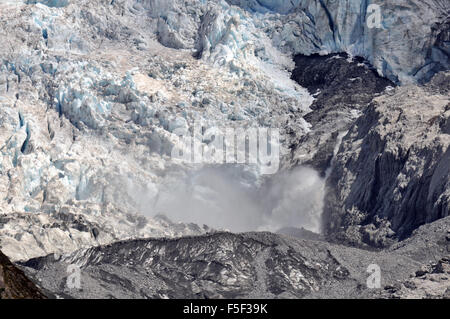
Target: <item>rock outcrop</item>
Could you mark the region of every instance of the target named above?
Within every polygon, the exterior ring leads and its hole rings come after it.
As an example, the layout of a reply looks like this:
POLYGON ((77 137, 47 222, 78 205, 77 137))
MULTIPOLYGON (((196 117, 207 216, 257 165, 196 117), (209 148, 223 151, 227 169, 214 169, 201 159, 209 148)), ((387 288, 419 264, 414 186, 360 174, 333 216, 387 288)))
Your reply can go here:
POLYGON ((35 284, 26 277, 22 270, 21 270, 11 263, 9 259, 0 251, 0 299, 45 299, 46 297, 35 284))
POLYGON ((395 239, 405 239, 419 226, 450 215, 450 133, 449 129, 450 107, 449 91, 450 73, 442 73, 435 76, 429 84, 423 87, 409 86, 395 88, 385 94, 375 98, 343 139, 331 174, 327 182, 328 186, 324 216, 324 231, 330 238, 353 244, 364 243, 381 247, 388 245, 395 239))
MULTIPOLYGON (((304 297, 325 281, 331 284, 344 268, 326 253, 328 243, 310 244, 321 252, 322 266, 314 269, 312 248, 302 255, 302 243, 281 243, 281 252, 275 248, 279 237, 268 235, 248 235, 214 234, 194 239, 130 241, 112 245, 118 240, 203 235, 212 229, 195 225, 206 219, 214 227, 241 231, 242 223, 254 230, 289 227, 301 228, 313 219, 315 227, 323 204, 323 181, 316 172, 296 165, 311 165, 328 177, 330 164, 336 163, 328 180, 329 190, 324 228, 328 238, 354 244, 382 246, 406 237, 420 225, 447 216, 449 204, 448 159, 448 75, 441 74, 425 87, 409 86, 383 91, 392 82, 399 84, 427 82, 435 73, 449 68, 448 0, 395 0, 380 6, 380 26, 371 27, 366 22, 376 11, 369 11, 369 0, 259 0, 114 0, 32 0, 28 1, 0 1, 0 181, 0 247, 14 262, 50 254, 80 253, 67 258, 81 261, 105 249, 111 258, 121 257, 113 267, 124 267, 127 253, 142 253, 161 254, 160 246, 171 251, 160 264, 157 258, 145 260, 164 276, 168 271, 163 262, 182 269, 193 266, 191 276, 199 276, 205 296, 251 296, 253 280, 262 286, 260 295, 304 297), (257 127, 279 129, 281 174, 270 179, 262 174, 263 165, 229 165, 183 162, 171 156, 179 136, 189 134, 197 123, 202 132, 215 127, 244 129, 257 127), (219 256, 213 251, 208 252, 223 264, 208 260, 205 272, 202 254, 194 266, 175 260, 177 245, 193 256, 216 239, 233 248, 240 244, 238 259, 244 260, 217 284, 213 281, 231 261, 230 255, 219 256), (294 77, 312 92, 291 79, 295 55, 299 66, 323 76, 315 83, 297 71, 294 77), (202 174, 213 166, 236 183, 231 186, 215 175, 202 174), (346 131, 363 110, 364 114, 345 137, 338 153, 336 147, 346 131), (258 269, 247 265, 263 259, 268 268, 258 269), (250 204, 235 197, 237 193, 250 194, 250 204), (256 278, 275 277, 279 282, 269 284, 256 278), (188 201, 193 198, 205 206, 200 210, 188 201), (375 95, 380 94, 365 111, 365 106, 375 95), (175 224, 157 214, 176 218, 175 224), (339 53, 331 60, 321 55, 339 53), (225 196, 231 187, 232 200, 225 196), (122 244, 125 250, 114 250, 122 244)), ((160 288, 142 292, 130 286, 128 280, 105 267, 100 276, 94 262, 91 276, 94 288, 120 277, 124 288, 117 292, 127 296, 182 296, 198 296, 199 289, 175 271, 184 286, 159 278, 160 288)), ((132 283, 140 288, 148 269, 143 264, 132 283)), ((194 137, 203 148, 212 144, 212 137, 194 137)), ((54 264, 61 277, 66 270, 54 264)), ((53 292, 71 294, 51 286, 53 292)))

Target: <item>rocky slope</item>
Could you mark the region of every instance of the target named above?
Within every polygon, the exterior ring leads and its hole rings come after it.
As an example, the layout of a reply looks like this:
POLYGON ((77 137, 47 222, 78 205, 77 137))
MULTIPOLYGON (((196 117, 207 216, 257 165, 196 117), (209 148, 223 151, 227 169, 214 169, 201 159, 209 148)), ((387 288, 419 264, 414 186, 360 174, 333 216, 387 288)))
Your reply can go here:
POLYGON ((23 272, 10 262, 8 258, 4 254, 0 252, 0 299, 42 299, 46 298, 44 294, 36 287, 34 283, 27 278, 23 272))
MULTIPOLYGON (((446 218, 420 229, 410 242, 387 251, 370 251, 330 244, 323 241, 305 240, 268 233, 249 233, 243 234, 221 233, 210 234, 199 237, 187 237, 179 239, 157 239, 126 241, 80 251, 64 256, 49 256, 30 260, 22 265, 27 274, 56 297, 75 298, 287 298, 380 298, 380 294, 394 284, 408 280, 409 276, 431 261, 436 263, 450 252, 450 243, 447 232, 450 227, 450 219, 446 218), (381 268, 381 286, 386 289, 369 289, 367 285, 368 267, 375 264, 381 268), (67 287, 68 265, 80 266, 80 286, 77 290, 67 287), (424 238, 429 243, 427 252, 414 241, 425 242, 424 238)), ((442 297, 448 283, 443 279, 434 297, 442 297)))
POLYGON ((450 73, 440 73, 425 87, 410 86, 399 87, 375 98, 343 139, 330 176, 327 182, 327 196, 325 201, 324 226, 326 234, 331 238, 354 244, 366 243, 370 245, 382 247, 388 245, 395 239, 405 239, 419 226, 447 216, 450 212, 450 149, 448 148, 450 141, 449 121, 450 115, 450 100, 449 96, 450 80, 450 73))
POLYGON ((449 282, 450 278, 450 258, 446 257, 431 265, 424 266, 407 280, 403 282, 386 286, 380 294, 382 298, 395 299, 450 299, 450 286, 449 282))
MULTIPOLYGON (((345 0, 341 1, 321 0, 275 0, 262 1, 242 0, 212 1, 204 2, 200 5, 195 1, 185 2, 184 6, 175 0, 162 2, 156 1, 143 1, 142 6, 151 10, 154 17, 160 15, 158 26, 159 40, 166 46, 177 48, 195 48, 199 56, 206 56, 214 61, 229 61, 242 47, 246 47, 245 38, 241 36, 256 27, 266 33, 270 40, 280 51, 292 54, 305 54, 346 52, 354 56, 362 56, 372 63, 380 74, 396 82, 405 83, 427 81, 435 73, 449 68, 449 54, 448 41, 449 33, 448 22, 449 6, 448 2, 439 0, 400 0, 379 4, 379 11, 374 11, 370 5, 377 4, 364 0, 345 0), (249 14, 235 8, 242 8, 254 14, 249 22, 249 14), (207 7, 207 15, 203 10, 207 7), (379 22, 372 25, 371 21, 379 22)), ((268 58, 269 50, 259 46, 257 40, 250 36, 260 57, 268 58)))

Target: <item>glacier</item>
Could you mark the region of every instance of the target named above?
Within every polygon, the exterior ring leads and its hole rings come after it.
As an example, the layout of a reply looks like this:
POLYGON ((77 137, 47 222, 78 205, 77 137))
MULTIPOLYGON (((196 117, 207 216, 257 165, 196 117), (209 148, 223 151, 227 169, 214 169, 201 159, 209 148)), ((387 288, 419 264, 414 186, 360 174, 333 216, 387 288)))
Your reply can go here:
MULTIPOLYGON (((176 206, 169 212, 164 211, 173 199, 172 185, 181 185, 181 195, 192 186, 185 181, 211 167, 178 163, 169 157, 176 142, 176 131, 187 128, 197 120, 206 129, 213 127, 249 128, 254 127, 280 128, 282 171, 292 166, 292 131, 297 139, 315 129, 304 117, 310 112, 314 96, 290 78, 295 65, 292 56, 346 52, 351 57, 365 57, 380 74, 399 84, 426 82, 435 73, 448 67, 448 42, 445 38, 448 3, 436 0, 405 0, 381 4, 383 29, 370 29, 366 24, 368 1, 357 0, 329 1, 119 0, 41 1, 0 1, 1 30, 0 65, 0 219, 1 249, 14 260, 23 260, 55 252, 60 253, 131 238, 203 234, 212 228, 192 225, 206 219, 180 216, 183 207, 176 206), (171 222, 157 215, 165 213, 176 221, 171 222)), ((318 191, 313 194, 288 179, 286 188, 266 190, 278 200, 259 221, 240 225, 227 221, 214 223, 218 215, 208 217, 215 228, 242 230, 275 230, 294 220, 317 232, 319 228, 325 180, 315 172, 301 169, 305 161, 298 157, 295 162, 302 172, 297 178, 311 184, 318 191), (303 215, 291 216, 292 206, 297 198, 312 198, 303 215)), ((243 176, 236 187, 261 189, 268 181, 258 166, 232 168, 233 172, 243 176)), ((194 189, 201 203, 208 203, 217 189, 198 184, 194 189)), ((315 141, 305 141, 304 150, 313 149, 315 141)), ((252 209, 259 211, 261 206, 251 203, 252 209)))

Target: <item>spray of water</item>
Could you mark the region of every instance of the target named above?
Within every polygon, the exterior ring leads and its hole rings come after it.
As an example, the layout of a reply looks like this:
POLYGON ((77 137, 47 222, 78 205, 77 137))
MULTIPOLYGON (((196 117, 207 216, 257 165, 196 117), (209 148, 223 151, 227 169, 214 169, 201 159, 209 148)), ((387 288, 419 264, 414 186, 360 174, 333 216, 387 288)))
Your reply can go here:
POLYGON ((320 229, 320 218, 323 207, 325 181, 321 178, 317 172, 309 168, 301 167, 291 171, 279 173, 263 181, 259 180, 255 175, 241 167, 227 166, 203 168, 192 172, 168 176, 163 183, 146 195, 141 197, 142 209, 146 215, 151 216, 162 214, 177 222, 193 222, 201 225, 205 224, 216 229, 226 229, 234 232, 253 231, 276 231, 284 227, 301 227, 318 233, 320 229))

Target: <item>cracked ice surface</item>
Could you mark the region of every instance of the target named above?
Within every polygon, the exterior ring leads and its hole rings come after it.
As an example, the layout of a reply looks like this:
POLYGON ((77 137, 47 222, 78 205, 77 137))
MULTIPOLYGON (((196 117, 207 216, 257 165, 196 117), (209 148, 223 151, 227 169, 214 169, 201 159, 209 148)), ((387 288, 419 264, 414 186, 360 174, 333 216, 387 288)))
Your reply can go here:
MULTIPOLYGON (((43 1, 0 1, 0 38, 5 45, 0 47, 0 221, 1 249, 13 259, 26 259, 54 252, 61 253, 126 238, 198 234, 210 230, 195 225, 174 223, 156 215, 165 212, 166 202, 173 202, 186 192, 173 193, 173 186, 184 183, 191 189, 192 176, 201 176, 206 167, 183 164, 169 159, 177 129, 185 129, 196 120, 206 127, 271 127, 280 129, 282 162, 289 161, 291 140, 289 132, 306 133, 312 128, 302 117, 308 112, 313 99, 305 90, 289 79, 293 67, 292 54, 343 51, 367 57, 383 75, 406 82, 419 80, 446 60, 426 55, 431 32, 424 25, 436 20, 440 10, 427 9, 420 21, 413 21, 425 33, 404 37, 409 24, 399 25, 386 43, 382 44, 386 31, 371 34, 361 23, 365 14, 362 1, 312 1, 251 1, 107 0, 43 1), (404 48, 409 43, 423 51, 409 53, 404 48)), ((312 199, 310 220, 296 219, 317 230, 317 214, 321 209, 321 192, 313 196, 299 187, 279 190, 271 189, 267 194, 281 194, 280 198, 297 198, 301 195, 312 199)), ((282 200, 257 222, 249 222, 247 226, 256 229, 290 220, 285 211, 286 202, 282 200)), ((258 166, 237 169, 239 176, 237 188, 249 189, 258 187, 264 182, 258 166)), ((208 203, 221 191, 204 183, 192 188, 198 201, 208 203)), ((313 172, 302 172, 299 176, 319 190, 323 186, 313 172)), ((411 6, 406 6, 397 19, 412 17, 411 6)), ((393 25, 398 22, 395 17, 385 21, 393 25)), ((168 214, 174 218, 187 221, 178 214, 168 214)), ((394 12, 396 7, 389 5, 387 12, 394 12)), ((218 219, 210 216, 211 223, 218 219)))
MULTIPOLYGON (((193 51, 171 49, 161 45, 153 28, 158 29, 158 24, 137 2, 134 9, 122 1, 114 5, 85 1, 65 7, 38 5, 3 6, 1 14, 10 18, 2 21, 2 30, 11 31, 1 36, 12 46, 3 47, 0 81, 0 124, 1 179, 0 229, 2 250, 14 259, 25 259, 54 252, 61 253, 127 238, 157 236, 176 236, 202 233, 209 230, 192 224, 176 224, 156 215, 165 211, 156 204, 164 194, 165 188, 159 187, 189 176, 189 172, 203 168, 173 162, 169 156, 174 143, 173 131, 199 120, 204 127, 222 126, 239 127, 282 127, 287 122, 298 131, 308 131, 308 125, 302 118, 292 118, 290 110, 294 108, 301 113, 307 112, 312 99, 307 91, 290 80, 286 69, 292 68, 292 60, 271 46, 267 38, 262 39, 277 61, 259 59, 239 45, 239 41, 230 42, 230 49, 235 56, 234 64, 215 65, 216 59, 206 56, 199 60, 192 57, 193 51), (115 17, 105 21, 102 16, 115 17)), ((245 168, 248 177, 245 181, 257 185, 261 178, 258 167, 245 168)), ((235 7, 230 14, 249 14, 235 7)), ((288 155, 288 148, 281 150, 288 155)))

